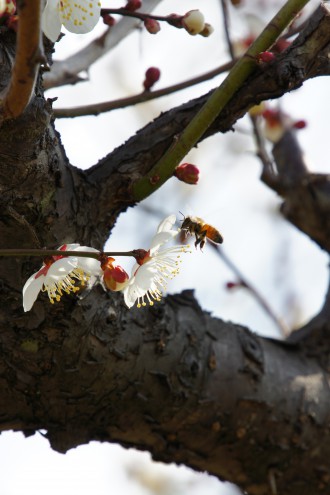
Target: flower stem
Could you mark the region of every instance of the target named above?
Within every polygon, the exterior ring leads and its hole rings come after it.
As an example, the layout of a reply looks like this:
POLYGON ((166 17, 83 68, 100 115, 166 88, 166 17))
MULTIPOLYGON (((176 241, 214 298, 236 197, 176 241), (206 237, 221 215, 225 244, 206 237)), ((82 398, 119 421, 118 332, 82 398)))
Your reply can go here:
POLYGON ((258 37, 252 44, 242 58, 238 60, 226 78, 218 88, 216 88, 206 102, 180 135, 175 138, 173 143, 156 164, 147 174, 136 182, 133 186, 133 197, 135 201, 140 201, 150 195, 172 176, 175 168, 190 150, 198 142, 201 137, 252 72, 256 66, 256 58, 258 54, 266 50, 274 43, 281 33, 288 25, 309 0, 288 0, 285 4, 273 18, 258 37))

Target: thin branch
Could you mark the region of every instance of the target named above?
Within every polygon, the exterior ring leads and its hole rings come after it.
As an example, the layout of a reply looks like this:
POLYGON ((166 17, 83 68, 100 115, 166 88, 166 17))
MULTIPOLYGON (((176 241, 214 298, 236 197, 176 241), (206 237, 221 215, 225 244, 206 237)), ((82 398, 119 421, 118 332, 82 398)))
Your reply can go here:
POLYGON ((54 109, 54 116, 57 118, 65 118, 92 115, 98 115, 102 113, 121 108, 152 100, 184 89, 211 79, 216 76, 231 69, 235 62, 233 61, 222 65, 217 68, 183 82, 155 91, 144 91, 136 95, 116 100, 69 108, 62 108, 54 109))
POLYGON ((134 257, 137 255, 133 251, 121 252, 102 252, 78 251, 68 250, 64 251, 60 250, 38 249, 0 249, 0 257, 39 257, 56 256, 67 257, 71 256, 78 257, 86 257, 90 258, 99 259, 100 255, 111 256, 129 256, 134 257))
MULTIPOLYGON (((119 44, 127 35, 139 26, 141 21, 133 18, 124 18, 116 24, 108 29, 98 38, 94 40, 80 51, 62 61, 55 61, 52 66, 50 72, 44 74, 43 80, 45 89, 61 86, 68 84, 74 84, 83 80, 78 74, 83 71, 88 71, 92 64, 98 60, 119 44)), ((151 12, 162 0, 144 0, 143 7, 145 12, 151 12)))
POLYGON ((279 328, 280 333, 283 337, 287 337, 290 333, 289 329, 285 323, 277 316, 267 301, 253 285, 247 279, 242 273, 232 260, 225 254, 222 248, 212 243, 209 243, 219 256, 226 265, 236 276, 238 280, 240 285, 248 290, 259 304, 263 308, 265 312, 275 324, 279 328))
POLYGON ((41 0, 29 0, 28 2, 22 1, 17 3, 19 17, 17 38, 16 53, 11 80, 8 88, 5 89, 2 99, 1 121, 17 117, 22 114, 29 103, 33 93, 40 63, 46 63, 46 61, 41 43, 41 0))
POLYGON ((230 35, 229 28, 229 16, 228 11, 227 0, 221 0, 221 4, 223 17, 223 21, 226 40, 229 51, 230 54, 232 59, 236 59, 235 58, 234 50, 230 35))
POLYGON ((197 142, 214 121, 219 114, 234 95, 242 86, 245 81, 255 68, 257 55, 271 46, 297 13, 309 0, 289 0, 279 11, 249 48, 244 56, 237 62, 221 85, 215 90, 197 114, 182 132, 181 136, 176 138, 170 147, 152 169, 143 177, 134 184, 133 189, 133 196, 136 201, 140 201, 150 195, 172 176, 175 168, 188 152, 197 142), (156 176, 157 181, 153 180, 156 176))

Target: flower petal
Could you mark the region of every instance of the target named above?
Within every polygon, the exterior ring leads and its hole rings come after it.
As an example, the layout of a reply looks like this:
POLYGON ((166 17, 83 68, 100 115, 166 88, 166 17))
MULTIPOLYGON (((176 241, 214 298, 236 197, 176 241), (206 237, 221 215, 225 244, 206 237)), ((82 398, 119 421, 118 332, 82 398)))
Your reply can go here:
POLYGON ((57 280, 62 278, 69 274, 72 270, 76 268, 78 261, 76 257, 70 257, 65 257, 58 260, 51 265, 48 271, 44 281, 46 286, 49 282, 48 283, 48 279, 57 280))
POLYGON ((43 285, 44 280, 45 276, 41 276, 36 279, 34 273, 26 282, 23 288, 23 307, 25 312, 29 311, 32 307, 37 298, 40 291, 43 285))
POLYGON ((150 244, 150 255, 154 254, 155 251, 158 251, 159 247, 168 242, 175 237, 178 233, 178 231, 172 230, 170 231, 166 231, 157 233, 153 238, 150 244))
POLYGON ((58 0, 48 0, 42 14, 42 29, 44 33, 52 42, 56 42, 61 31, 61 21, 59 16, 58 5, 58 0))
POLYGON ((172 228, 176 221, 176 216, 177 215, 173 214, 164 219, 159 225, 157 230, 157 234, 160 232, 167 232, 172 230, 172 228))
MULTIPOLYGON (((77 266, 83 270, 84 272, 94 276, 102 276, 103 274, 103 270, 101 269, 101 265, 99 260, 93 258, 83 257, 77 257, 78 259, 77 266)), ((84 251, 96 253, 100 254, 100 251, 94 248, 86 246, 81 246, 77 245, 79 246, 73 249, 75 251, 84 251)))
POLYGON ((59 8, 59 13, 62 23, 69 32, 80 34, 84 34, 91 31, 97 23, 100 17, 100 13, 101 5, 99 1, 95 0, 62 0, 58 2, 59 8))

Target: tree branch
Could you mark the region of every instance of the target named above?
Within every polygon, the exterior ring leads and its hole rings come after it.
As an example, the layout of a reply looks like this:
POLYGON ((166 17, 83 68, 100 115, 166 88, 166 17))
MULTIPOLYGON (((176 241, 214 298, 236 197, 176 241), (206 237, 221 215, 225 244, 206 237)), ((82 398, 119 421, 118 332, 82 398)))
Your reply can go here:
POLYGON ((33 317, 19 316, 17 331, 7 328, 0 333, 0 384, 2 408, 1 429, 20 429, 30 434, 39 429, 46 429, 52 447, 61 452, 92 440, 109 441, 150 451, 156 460, 182 463, 233 482, 251 494, 269 495, 268 476, 270 470, 275 470, 277 489, 283 495, 307 495, 319 493, 323 469, 328 473, 327 459, 330 452, 329 432, 319 427, 326 421, 330 397, 326 373, 313 358, 308 358, 297 348, 258 337, 241 326, 223 322, 202 312, 190 292, 168 297, 166 303, 146 310, 125 310, 120 294, 113 297, 96 290, 80 301, 68 298, 46 312, 42 302, 38 301, 33 310, 33 317), (29 321, 29 333, 24 332, 29 321), (61 322, 61 331, 58 326, 59 314, 61 322))
POLYGON ((28 2, 20 1, 17 4, 19 16, 17 39, 16 55, 12 73, 12 77, 9 86, 2 95, 2 104, 0 120, 3 121, 9 119, 15 118, 22 114, 29 103, 34 90, 37 75, 40 64, 46 62, 41 42, 41 0, 32 0, 28 2))
POLYGON ((90 115, 96 115, 117 109, 123 108, 143 102, 149 101, 181 90, 211 79, 216 76, 231 69, 235 62, 228 62, 206 73, 183 82, 175 84, 159 90, 145 91, 133 96, 119 99, 112 101, 97 103, 81 106, 66 108, 58 108, 54 109, 54 117, 59 118, 76 117, 90 115))
MULTIPOLYGON (((100 230, 113 224, 118 213, 134 203, 132 192, 133 185, 150 171, 155 163, 160 159, 172 144, 174 139, 189 122, 207 100, 208 94, 163 114, 127 141, 124 146, 118 148, 86 172, 89 185, 93 184, 95 189, 88 191, 88 201, 98 203, 97 213, 90 211, 90 224, 99 226, 100 230)), ((278 56, 273 64, 257 69, 244 85, 229 102, 214 122, 199 140, 202 140, 217 132, 226 132, 254 105, 264 100, 280 97, 285 93, 301 86, 304 81, 317 76, 330 74, 330 61, 327 54, 330 41, 330 11, 326 5, 322 5, 312 16, 309 23, 287 50, 278 56)), ((325 234, 322 243, 326 245, 325 234)))
MULTIPOLYGON (((85 71, 87 72, 94 63, 120 43, 127 35, 139 26, 141 21, 133 18, 125 17, 116 24, 108 29, 98 38, 94 40, 80 51, 62 61, 54 61, 50 71, 44 74, 44 88, 48 89, 68 84, 74 84, 82 80, 78 73, 85 71)), ((143 4, 143 8, 146 13, 150 12, 159 4, 161 0, 144 0, 143 4)))

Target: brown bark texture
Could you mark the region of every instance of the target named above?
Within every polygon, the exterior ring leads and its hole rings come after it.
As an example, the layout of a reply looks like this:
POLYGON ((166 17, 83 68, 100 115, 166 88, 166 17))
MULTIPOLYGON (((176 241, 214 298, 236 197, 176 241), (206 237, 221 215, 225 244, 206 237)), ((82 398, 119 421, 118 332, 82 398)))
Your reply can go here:
MULTIPOLYGON (((163 302, 145 310, 126 309, 121 294, 104 292, 99 285, 83 296, 63 297, 60 303, 51 306, 45 296, 40 296, 30 312, 23 313, 21 292, 25 281, 41 264, 36 258, 0 258, 0 430, 22 430, 27 436, 44 429, 52 447, 60 453, 91 440, 106 441, 150 451, 155 459, 187 465, 235 483, 250 495, 305 495, 330 493, 330 432, 329 353, 330 347, 329 294, 319 315, 285 342, 258 337, 246 328, 214 318, 200 308, 191 291, 165 298, 163 302)), ((119 214, 133 204, 131 189, 134 182, 150 169, 205 101, 207 95, 164 113, 86 172, 76 169, 68 163, 60 138, 53 125, 51 102, 44 99, 40 74, 35 93, 26 111, 18 118, 3 122, 0 134, 0 248, 55 248, 63 243, 77 242, 101 249, 119 214)), ((277 98, 301 85, 306 79, 330 74, 330 13, 327 7, 321 6, 292 45, 267 67, 259 67, 230 102, 203 138, 217 132, 226 132, 253 105, 265 99, 277 98)), ((310 174, 303 164, 295 138, 288 131, 273 150, 277 171, 266 181, 283 199, 284 216, 325 250, 330 251, 330 176, 310 174)), ((15 43, 14 34, 3 29, 0 34, 0 89, 6 88, 10 79, 15 43)))

